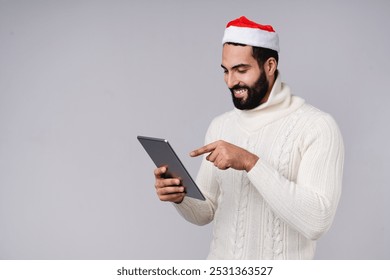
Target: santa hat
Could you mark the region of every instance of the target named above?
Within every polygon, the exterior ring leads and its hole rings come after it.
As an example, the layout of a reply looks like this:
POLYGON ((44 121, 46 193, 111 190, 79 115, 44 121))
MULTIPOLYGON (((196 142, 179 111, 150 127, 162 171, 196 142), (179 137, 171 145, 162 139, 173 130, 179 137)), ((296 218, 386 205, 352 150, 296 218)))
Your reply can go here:
POLYGON ((224 34, 222 42, 223 44, 227 42, 244 44, 247 45, 266 48, 274 50, 279 52, 279 40, 278 35, 275 31, 271 25, 262 25, 252 21, 243 16, 231 21, 227 25, 224 34))

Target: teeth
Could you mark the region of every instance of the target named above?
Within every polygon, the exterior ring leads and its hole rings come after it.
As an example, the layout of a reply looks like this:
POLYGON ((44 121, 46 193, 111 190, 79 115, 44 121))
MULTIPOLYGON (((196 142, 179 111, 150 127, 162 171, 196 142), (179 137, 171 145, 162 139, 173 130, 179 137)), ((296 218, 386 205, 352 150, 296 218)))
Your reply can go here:
POLYGON ((238 89, 240 90, 235 90, 235 94, 240 95, 244 95, 242 94, 246 93, 247 90, 245 89, 238 89))

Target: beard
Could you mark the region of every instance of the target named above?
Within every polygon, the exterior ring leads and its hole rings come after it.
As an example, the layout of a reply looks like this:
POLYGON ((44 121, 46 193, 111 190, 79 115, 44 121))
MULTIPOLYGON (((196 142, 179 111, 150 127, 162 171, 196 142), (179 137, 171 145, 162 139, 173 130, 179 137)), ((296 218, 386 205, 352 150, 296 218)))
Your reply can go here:
POLYGON ((255 83, 253 87, 244 86, 236 85, 231 88, 229 88, 232 94, 233 103, 236 108, 240 110, 249 110, 253 109, 257 107, 261 104, 261 100, 266 96, 268 89, 269 83, 263 70, 259 78, 255 83), (247 89, 247 99, 239 98, 234 97, 234 90, 238 90, 241 89, 247 89))

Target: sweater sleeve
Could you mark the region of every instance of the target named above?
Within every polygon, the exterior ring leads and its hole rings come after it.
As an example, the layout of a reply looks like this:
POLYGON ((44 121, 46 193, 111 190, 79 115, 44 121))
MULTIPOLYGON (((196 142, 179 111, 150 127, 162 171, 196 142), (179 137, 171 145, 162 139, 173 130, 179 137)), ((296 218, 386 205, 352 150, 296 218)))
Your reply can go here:
POLYGON ((264 199, 278 216, 288 224, 309 239, 315 240, 328 230, 333 220, 341 193, 342 176, 344 157, 344 148, 342 138, 338 128, 333 119, 328 114, 317 119, 303 135, 301 142, 301 161, 299 167, 297 176, 295 181, 290 181, 284 177, 268 163, 260 158, 257 163, 248 173, 248 178, 260 193, 264 199))

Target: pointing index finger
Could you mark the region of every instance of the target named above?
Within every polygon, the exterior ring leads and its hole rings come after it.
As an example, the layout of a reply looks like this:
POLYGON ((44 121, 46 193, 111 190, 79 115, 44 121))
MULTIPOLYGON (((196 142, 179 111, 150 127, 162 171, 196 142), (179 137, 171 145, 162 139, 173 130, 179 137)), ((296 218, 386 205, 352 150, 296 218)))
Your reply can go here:
POLYGON ((192 157, 195 157, 200 155, 214 151, 218 143, 214 142, 212 143, 211 143, 195 150, 190 153, 191 158, 192 157))

